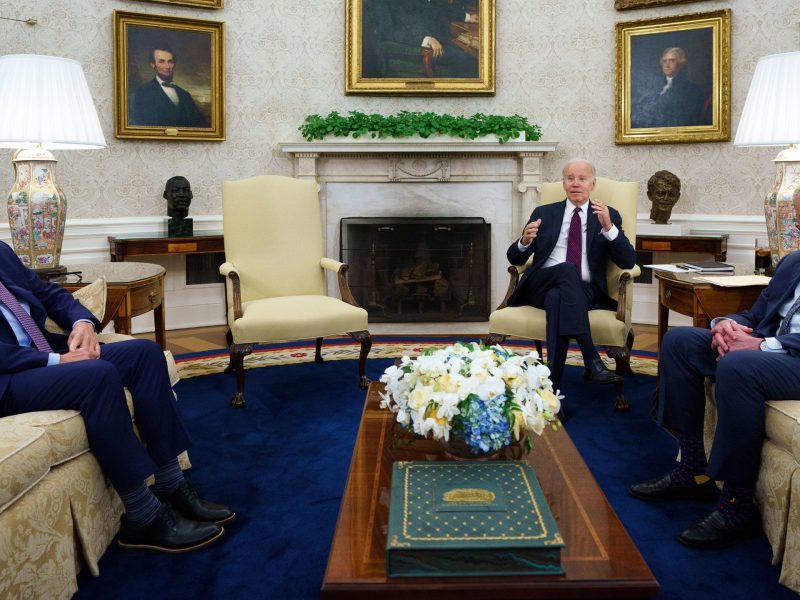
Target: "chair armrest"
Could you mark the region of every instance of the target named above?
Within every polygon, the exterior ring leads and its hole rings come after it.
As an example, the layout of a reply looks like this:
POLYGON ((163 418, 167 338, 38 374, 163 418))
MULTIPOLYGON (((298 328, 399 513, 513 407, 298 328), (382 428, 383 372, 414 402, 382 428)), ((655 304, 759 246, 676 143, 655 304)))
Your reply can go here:
POLYGON ((239 274, 232 262, 224 262, 219 269, 220 274, 226 277, 230 280, 232 289, 232 299, 234 311, 234 319, 240 319, 243 315, 241 295, 241 286, 239 274))
POLYGON ((320 258, 320 266, 337 274, 337 282, 341 299, 345 302, 356 307, 360 307, 352 294, 346 279, 345 275, 350 265, 325 257, 320 258))
POLYGON ((618 303, 616 315, 617 320, 624 323, 626 315, 628 289, 634 277, 640 275, 641 271, 640 266, 636 265, 631 269, 625 269, 620 271, 618 282, 618 292, 617 301, 618 303))
POLYGON ((515 266, 511 265, 507 270, 510 276, 509 284, 507 290, 503 299, 495 310, 499 310, 508 307, 507 303, 515 289, 519 281, 520 274, 524 271, 526 266, 515 266))

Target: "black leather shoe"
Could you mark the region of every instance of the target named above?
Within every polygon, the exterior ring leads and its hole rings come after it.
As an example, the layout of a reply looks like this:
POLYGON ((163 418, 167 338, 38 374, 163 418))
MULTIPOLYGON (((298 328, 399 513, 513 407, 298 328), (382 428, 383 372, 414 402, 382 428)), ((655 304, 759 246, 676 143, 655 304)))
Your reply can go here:
POLYGON ((594 383, 607 384, 620 382, 622 381, 622 377, 607 369, 601 358, 598 358, 593 360, 585 371, 584 380, 590 382, 594 383))
POLYGON ((233 522, 236 518, 236 514, 226 506, 208 501, 200 497, 197 489, 188 479, 184 479, 182 483, 169 495, 156 492, 155 495, 163 502, 167 503, 184 517, 193 521, 223 525, 233 522))
POLYGON ((690 547, 702 549, 712 549, 728 547, 757 534, 760 528, 760 517, 758 512, 755 508, 750 518, 738 526, 731 526, 726 524, 723 514, 715 508, 708 516, 683 531, 677 538, 680 543, 690 547))
POLYGON ((713 480, 709 479, 700 484, 678 485, 673 484, 669 473, 661 477, 631 485, 629 489, 630 494, 637 498, 649 501, 662 501, 680 499, 686 499, 702 501, 713 501, 717 494, 717 489, 713 480))
POLYGON ((213 523, 200 523, 183 518, 169 506, 164 505, 153 521, 142 527, 135 527, 123 516, 118 541, 119 546, 128 549, 137 549, 152 550, 170 553, 182 553, 206 547, 218 541, 224 534, 224 529, 213 523))

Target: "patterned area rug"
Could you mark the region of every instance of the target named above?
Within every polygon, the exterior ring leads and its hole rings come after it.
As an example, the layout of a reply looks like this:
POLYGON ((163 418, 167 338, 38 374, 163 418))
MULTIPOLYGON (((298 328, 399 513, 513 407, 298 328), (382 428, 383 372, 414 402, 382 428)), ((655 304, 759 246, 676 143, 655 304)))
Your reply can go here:
MULTIPOLYGON (((399 358, 405 355, 413 357, 421 354, 426 348, 445 345, 459 340, 478 342, 478 338, 469 335, 457 336, 408 335, 404 336, 374 336, 369 358, 399 358)), ((314 341, 258 345, 253 353, 245 358, 245 368, 252 368, 314 361, 315 345, 314 341)), ((176 356, 180 377, 187 378, 222 372, 227 368, 229 360, 226 348, 176 356)), ((360 346, 349 337, 325 339, 322 351, 323 360, 353 360, 358 358, 360 346)), ((654 352, 634 351, 630 359, 633 372, 648 375, 657 375, 657 360, 654 352)), ((535 350, 533 342, 522 340, 508 340, 505 346, 519 353, 535 350)), ((569 350, 567 364, 581 366, 583 362, 579 351, 576 345, 569 350)), ((614 368, 614 360, 602 356, 609 368, 614 368)))

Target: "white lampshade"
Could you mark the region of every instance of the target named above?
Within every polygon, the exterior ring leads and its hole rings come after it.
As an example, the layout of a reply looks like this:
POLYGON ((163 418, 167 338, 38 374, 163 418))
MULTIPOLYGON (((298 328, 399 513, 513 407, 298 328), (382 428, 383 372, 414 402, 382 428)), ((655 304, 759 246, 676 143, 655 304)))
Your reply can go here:
POLYGON ((800 52, 791 52, 762 57, 758 62, 750 86, 734 142, 734 146, 780 146, 800 143, 800 52))
POLYGON ((46 149, 83 149, 104 148, 106 144, 92 98, 80 63, 71 59, 41 55, 8 55, 0 57, 0 148, 29 148, 39 144, 46 149))

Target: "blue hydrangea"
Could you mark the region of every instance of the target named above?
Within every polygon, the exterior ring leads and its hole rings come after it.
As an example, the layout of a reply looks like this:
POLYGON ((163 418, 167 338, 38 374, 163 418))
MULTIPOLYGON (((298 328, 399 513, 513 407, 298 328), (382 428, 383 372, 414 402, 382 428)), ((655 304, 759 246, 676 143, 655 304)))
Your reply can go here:
POLYGON ((485 402, 476 396, 472 396, 462 405, 463 409, 459 419, 461 432, 464 440, 475 455, 501 449, 511 443, 511 434, 509 422, 504 410, 506 399, 505 395, 498 395, 485 402))

